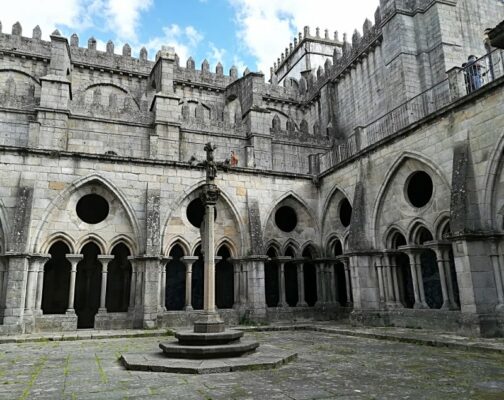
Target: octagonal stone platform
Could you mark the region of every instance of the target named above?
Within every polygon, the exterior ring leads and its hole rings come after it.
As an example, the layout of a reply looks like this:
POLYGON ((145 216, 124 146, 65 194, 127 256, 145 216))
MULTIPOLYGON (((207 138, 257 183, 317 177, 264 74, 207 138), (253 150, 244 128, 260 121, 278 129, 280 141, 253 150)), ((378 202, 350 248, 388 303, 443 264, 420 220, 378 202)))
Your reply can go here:
POLYGON ((277 368, 297 358, 297 353, 292 351, 287 351, 271 345, 261 344, 260 348, 251 354, 243 357, 237 357, 199 360, 193 359, 175 358, 167 357, 163 352, 141 353, 126 353, 121 355, 120 361, 127 370, 158 372, 192 374, 202 374, 219 373, 248 370, 260 370, 277 368))

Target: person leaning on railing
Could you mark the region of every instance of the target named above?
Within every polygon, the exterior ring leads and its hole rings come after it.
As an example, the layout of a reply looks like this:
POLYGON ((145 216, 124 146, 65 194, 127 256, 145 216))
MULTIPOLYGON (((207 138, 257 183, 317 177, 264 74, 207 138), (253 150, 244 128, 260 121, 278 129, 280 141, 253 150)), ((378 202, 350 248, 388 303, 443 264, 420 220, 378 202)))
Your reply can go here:
POLYGON ((482 87, 484 82, 483 78, 486 74, 485 70, 486 70, 485 66, 481 65, 478 61, 477 57, 471 54, 468 58, 468 62, 462 65, 465 71, 465 81, 468 93, 477 90, 482 87))

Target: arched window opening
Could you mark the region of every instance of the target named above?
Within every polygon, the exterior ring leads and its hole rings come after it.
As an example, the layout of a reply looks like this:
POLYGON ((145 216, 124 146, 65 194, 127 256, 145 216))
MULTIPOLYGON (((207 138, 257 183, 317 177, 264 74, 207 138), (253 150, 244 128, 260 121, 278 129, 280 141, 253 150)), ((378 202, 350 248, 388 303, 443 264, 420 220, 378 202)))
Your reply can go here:
POLYGON ((43 291, 42 294, 42 308, 43 314, 64 314, 68 307, 68 303, 70 280, 71 263, 66 259, 66 255, 70 253, 69 247, 63 241, 58 241, 50 247, 49 252, 51 259, 46 262, 44 266, 43 291))
POLYGON ((313 249, 308 247, 302 252, 302 257, 308 260, 304 262, 303 268, 304 286, 305 300, 309 307, 313 307, 317 301, 317 286, 316 267, 312 260, 315 258, 315 253, 313 249))
POLYGON ((433 309, 440 309, 443 303, 443 299, 441 286, 438 266, 436 254, 433 250, 428 249, 421 253, 420 257, 422 272, 422 277, 425 295, 425 299, 428 306, 433 309))
POLYGON ((343 247, 341 241, 338 239, 336 239, 333 244, 333 255, 336 257, 342 255, 343 255, 343 247))
POLYGON ((94 242, 90 242, 83 247, 81 252, 84 257, 77 266, 77 271, 75 291, 75 311, 78 317, 78 328, 94 328, 94 318, 98 310, 100 302, 101 284, 101 264, 97 257, 101 253, 99 248, 94 242))
MULTIPOLYGON (((297 269, 296 264, 293 262, 286 263, 284 269, 285 281, 286 303, 291 307, 295 307, 298 302, 298 292, 297 269)), ((290 247, 285 251, 285 256, 295 258, 295 253, 294 248, 290 247)))
POLYGON ((231 256, 228 246, 222 245, 216 255, 222 259, 216 264, 215 295, 215 299, 217 308, 222 309, 228 309, 233 307, 234 301, 234 273, 233 264, 228 261, 231 256))
POLYGON ((203 255, 201 251, 201 246, 198 246, 193 254, 199 259, 193 264, 192 271, 192 288, 191 303, 194 310, 198 310, 203 309, 204 278, 204 262, 203 255))
MULTIPOLYGON (((265 291, 266 303, 268 307, 277 307, 279 302, 279 271, 278 264, 274 261, 270 260, 265 263, 265 291)), ((274 247, 270 247, 266 253, 269 258, 275 258, 279 255, 274 247)))
POLYGON ((426 242, 434 240, 432 234, 424 227, 420 227, 417 233, 417 243, 421 245, 422 245, 426 242))
POLYGON ((111 254, 115 257, 108 265, 106 300, 106 304, 107 312, 127 312, 128 310, 130 290, 132 270, 131 264, 127 257, 131 255, 129 248, 124 243, 118 243, 113 249, 111 254))
POLYGON ((185 305, 185 286, 186 282, 185 265, 181 259, 184 255, 183 249, 178 243, 172 247, 169 255, 171 259, 166 266, 166 285, 165 306, 168 311, 177 310, 182 310, 185 305))

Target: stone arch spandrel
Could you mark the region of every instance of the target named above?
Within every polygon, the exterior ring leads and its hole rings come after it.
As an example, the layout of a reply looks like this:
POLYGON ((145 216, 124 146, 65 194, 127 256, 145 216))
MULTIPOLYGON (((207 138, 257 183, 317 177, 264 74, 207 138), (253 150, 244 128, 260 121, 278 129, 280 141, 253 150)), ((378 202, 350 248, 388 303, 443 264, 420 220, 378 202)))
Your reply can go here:
MULTIPOLYGON (((198 198, 204 182, 202 181, 186 190, 170 207, 170 212, 163 225, 162 235, 163 245, 163 249, 167 249, 170 243, 173 243, 176 238, 182 238, 185 242, 190 244, 188 248, 195 248, 196 243, 200 242, 200 231, 189 222, 186 214, 187 206, 194 200, 198 198)), ((217 213, 217 217, 215 221, 215 244, 224 238, 229 238, 234 245, 234 249, 237 256, 241 255, 245 238, 245 228, 239 212, 229 195, 220 187, 221 192, 216 205, 217 213)))
POLYGON ((104 240, 103 251, 107 250, 109 245, 119 234, 130 239, 136 251, 141 252, 141 247, 144 242, 137 218, 131 206, 122 192, 103 176, 97 174, 93 174, 74 181, 51 202, 37 228, 33 237, 33 241, 30 246, 35 252, 39 252, 42 245, 52 235, 62 230, 76 243, 80 242, 83 238, 90 234, 98 235, 104 240), (82 196, 93 193, 101 196, 108 202, 109 212, 104 221, 96 224, 87 224, 80 219, 76 212, 76 204, 82 196))
POLYGON ((350 226, 344 227, 341 221, 339 213, 341 202, 345 199, 352 203, 351 199, 343 190, 336 186, 335 186, 328 195, 324 203, 322 214, 322 243, 328 244, 332 236, 336 235, 342 238, 348 231, 350 226))
POLYGON ((410 223, 416 219, 420 219, 431 229, 441 213, 449 212, 451 200, 450 184, 438 166, 422 155, 410 152, 405 152, 397 158, 388 171, 378 193, 373 211, 372 228, 374 235, 374 247, 382 245, 386 231, 391 225, 395 225, 403 232, 408 232, 410 223), (414 207, 407 198, 406 187, 408 180, 416 170, 426 172, 432 180, 433 188, 432 196, 426 205, 422 207, 414 207))
POLYGON ((304 243, 308 241, 319 240, 320 236, 320 228, 314 213, 309 207, 303 199, 293 192, 287 192, 274 202, 272 207, 268 210, 265 224, 263 230, 263 239, 266 243, 274 239, 283 246, 290 240, 294 240, 298 243, 304 243), (280 229, 275 222, 275 212, 283 206, 287 206, 291 208, 295 211, 297 218, 297 225, 291 232, 285 232, 280 229))

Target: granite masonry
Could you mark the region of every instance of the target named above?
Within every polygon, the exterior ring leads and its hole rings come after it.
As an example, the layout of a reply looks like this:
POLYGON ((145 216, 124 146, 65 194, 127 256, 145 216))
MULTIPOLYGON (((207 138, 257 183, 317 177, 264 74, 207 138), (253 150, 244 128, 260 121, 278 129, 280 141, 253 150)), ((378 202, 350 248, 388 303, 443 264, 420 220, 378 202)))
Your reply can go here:
POLYGON ((111 41, 103 53, 91 37, 84 48, 75 34, 68 39, 55 30, 45 42, 37 26, 29 36, 17 22, 8 34, 0 24, 0 334, 14 334, 53 330, 153 328, 190 325, 203 309, 203 260, 200 227, 205 212, 200 196, 205 180, 204 143, 217 145, 215 160, 231 164, 214 179, 220 191, 215 210, 216 275, 215 298, 220 315, 228 324, 308 319, 345 319, 354 324, 442 329, 475 336, 504 336, 504 53, 485 31, 504 20, 504 4, 496 0, 381 0, 373 22, 368 20, 350 36, 306 27, 275 62, 268 75, 231 68, 228 76, 220 63, 212 70, 205 60, 197 70, 193 59, 180 61, 175 50, 164 46, 155 56, 142 49, 136 59, 127 44, 118 55, 111 41))

